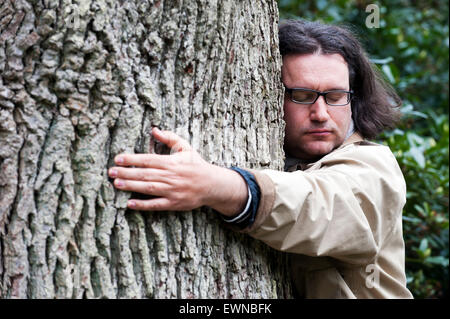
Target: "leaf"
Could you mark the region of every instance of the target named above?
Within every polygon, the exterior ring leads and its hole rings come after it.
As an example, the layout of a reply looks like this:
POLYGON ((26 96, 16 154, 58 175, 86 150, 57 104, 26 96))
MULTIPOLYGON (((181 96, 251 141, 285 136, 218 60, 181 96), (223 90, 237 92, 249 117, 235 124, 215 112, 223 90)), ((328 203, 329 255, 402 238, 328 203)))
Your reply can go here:
POLYGON ((380 59, 371 59, 371 62, 375 64, 386 64, 392 62, 394 60, 393 57, 386 57, 388 58, 380 59))
POLYGON ((426 263, 428 263, 438 265, 445 267, 448 267, 449 265, 449 259, 444 257, 445 256, 431 256, 433 257, 428 257, 423 261, 426 263))
POLYGON ((428 242, 427 238, 423 238, 425 239, 422 239, 421 244, 420 242, 419 250, 423 252, 428 248, 428 242))
POLYGON ((414 106, 411 104, 405 104, 401 109, 402 114, 412 116, 414 116, 426 119, 428 118, 428 115, 424 113, 420 112, 414 110, 414 106))
POLYGON ((413 217, 403 216, 402 215, 402 219, 405 221, 410 222, 414 224, 420 224, 422 222, 421 219, 413 217))
POLYGON ((393 135, 398 135, 402 136, 406 133, 402 130, 397 128, 392 131, 393 135))
POLYGON ((391 83, 394 84, 396 82, 394 76, 390 67, 388 64, 383 64, 381 68, 383 72, 391 83))
POLYGON ((417 147, 413 147, 407 152, 422 169, 426 167, 425 166, 426 161, 423 153, 422 150, 417 147))
POLYGON ((316 0, 316 5, 319 10, 323 10, 327 7, 328 3, 326 0, 318 0, 317 2, 316 0))
POLYGON ((407 134, 407 138, 409 143, 412 147, 417 145, 421 145, 424 144, 424 138, 420 136, 419 135, 412 132, 408 132, 407 134))

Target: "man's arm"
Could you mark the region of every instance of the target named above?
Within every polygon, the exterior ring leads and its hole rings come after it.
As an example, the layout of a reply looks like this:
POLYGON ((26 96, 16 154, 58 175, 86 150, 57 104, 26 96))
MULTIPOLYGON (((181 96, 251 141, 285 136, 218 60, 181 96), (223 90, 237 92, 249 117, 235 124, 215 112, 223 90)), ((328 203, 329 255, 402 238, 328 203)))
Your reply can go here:
POLYGON ((121 190, 156 196, 156 198, 146 200, 138 199, 129 199, 128 208, 138 210, 159 211, 164 210, 191 210, 203 206, 208 206, 226 216, 233 216, 244 210, 248 197, 248 190, 246 182, 240 174, 232 170, 208 163, 191 147, 189 143, 172 132, 153 128, 152 133, 155 138, 166 145, 175 152, 170 155, 148 154, 120 154, 115 157, 116 166, 109 169, 109 176, 115 178, 114 183, 115 187, 121 190))
POLYGON ((386 146, 367 143, 361 146, 350 146, 339 150, 317 162, 315 168, 308 171, 283 172, 272 170, 252 171, 261 189, 261 199, 255 221, 252 226, 245 230, 250 236, 262 241, 276 250, 310 256, 330 257, 352 264, 366 264, 371 262, 401 218, 402 209, 406 199, 406 189, 403 176, 394 156, 386 146))

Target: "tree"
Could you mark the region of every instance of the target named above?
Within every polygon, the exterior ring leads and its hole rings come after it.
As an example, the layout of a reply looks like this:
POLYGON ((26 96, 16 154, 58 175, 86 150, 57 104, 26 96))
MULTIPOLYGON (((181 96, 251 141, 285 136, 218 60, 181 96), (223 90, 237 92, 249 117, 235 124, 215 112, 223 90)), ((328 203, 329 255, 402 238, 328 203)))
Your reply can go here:
POLYGON ((153 141, 149 133, 152 126, 172 130, 185 138, 210 162, 225 166, 260 167, 281 169, 283 161, 282 141, 284 129, 281 112, 282 94, 277 32, 278 13, 275 1, 193 0, 164 1, 140 0, 127 1, 5 0, 0 8, 0 298, 279 298, 292 297, 286 256, 248 237, 230 230, 224 226, 217 214, 205 208, 190 212, 138 212, 125 209, 131 194, 115 190, 106 173, 115 155, 124 152, 164 152, 163 148, 153 141))

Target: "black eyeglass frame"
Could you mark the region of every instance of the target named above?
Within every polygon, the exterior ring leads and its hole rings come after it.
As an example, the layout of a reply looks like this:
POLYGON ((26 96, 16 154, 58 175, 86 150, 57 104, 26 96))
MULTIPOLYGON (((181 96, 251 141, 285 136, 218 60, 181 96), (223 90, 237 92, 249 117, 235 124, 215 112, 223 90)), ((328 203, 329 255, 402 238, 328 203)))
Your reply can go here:
POLYGON ((285 86, 285 92, 289 94, 290 96, 290 100, 296 104, 309 105, 313 104, 317 101, 320 96, 323 96, 326 104, 332 106, 344 106, 348 105, 351 101, 353 97, 353 93, 354 93, 351 89, 350 91, 342 90, 333 90, 325 91, 323 92, 311 89, 301 88, 289 88, 285 86), (301 102, 297 101, 292 98, 292 92, 294 91, 311 92, 316 93, 316 98, 311 102, 301 102), (327 96, 325 96, 329 93, 333 93, 336 92, 340 92, 347 93, 347 103, 343 104, 332 104, 327 101, 327 96))

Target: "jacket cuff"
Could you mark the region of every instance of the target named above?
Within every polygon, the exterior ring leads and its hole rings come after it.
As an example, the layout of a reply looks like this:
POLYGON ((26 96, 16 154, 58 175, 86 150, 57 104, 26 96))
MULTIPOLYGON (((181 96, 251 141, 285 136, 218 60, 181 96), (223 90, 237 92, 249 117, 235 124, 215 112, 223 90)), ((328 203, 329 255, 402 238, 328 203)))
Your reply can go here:
POLYGON ((260 194, 260 190, 254 176, 246 170, 239 168, 240 167, 231 166, 230 169, 236 171, 242 176, 245 181, 247 185, 248 193, 248 197, 247 204, 244 210, 236 215, 230 217, 219 214, 225 222, 229 224, 234 229, 241 230, 251 226, 254 222, 257 211, 257 207, 259 206, 260 194))
POLYGON ((248 233, 260 227, 273 210, 275 199, 275 186, 272 180, 265 174, 257 170, 245 169, 249 172, 254 175, 256 181, 260 189, 260 200, 254 223, 248 227, 241 230, 240 232, 244 233, 248 233))

